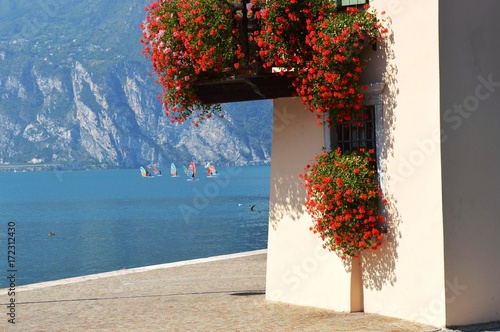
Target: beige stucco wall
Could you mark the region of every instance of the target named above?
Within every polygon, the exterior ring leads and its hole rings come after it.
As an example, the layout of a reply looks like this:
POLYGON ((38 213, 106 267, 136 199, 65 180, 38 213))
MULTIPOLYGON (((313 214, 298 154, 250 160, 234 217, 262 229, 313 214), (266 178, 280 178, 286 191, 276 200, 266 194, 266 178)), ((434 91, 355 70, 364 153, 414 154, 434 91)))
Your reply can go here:
POLYGON ((341 311, 350 311, 350 274, 346 272, 341 262, 336 255, 323 249, 319 238, 310 231, 311 220, 304 209, 305 190, 300 184, 298 175, 308 163, 312 162, 315 154, 320 153, 324 142, 323 128, 317 125, 313 114, 305 110, 299 98, 281 98, 274 101, 274 122, 271 163, 270 210, 266 296, 267 300, 326 308, 341 311))
MULTIPOLYGON (((387 241, 379 251, 362 253, 364 310, 438 326, 468 324, 500 320, 500 288, 497 281, 500 274, 500 205, 498 201, 500 190, 500 132, 497 128, 500 123, 500 47, 498 41, 500 2, 492 0, 482 2, 425 0, 419 1, 375 0, 370 3, 379 13, 386 10, 391 33, 379 50, 365 52, 363 56, 369 67, 363 78, 364 83, 383 81, 386 85, 383 95, 383 137, 378 137, 382 144, 378 146, 383 172, 382 180, 389 203, 386 208, 389 230, 387 241)), ((350 276, 338 257, 321 249, 319 240, 308 229, 311 221, 303 208, 305 194, 296 176, 324 144, 322 128, 317 126, 313 115, 304 110, 299 100, 287 98, 275 100, 275 129, 273 134, 271 200, 267 286, 267 299, 344 311, 351 310, 350 276)))
MULTIPOLYGON (((408 319, 437 326, 445 326, 445 295, 441 181, 439 91, 438 2, 431 0, 405 2, 376 0, 370 3, 380 12, 385 11, 390 19, 386 22, 391 32, 386 38, 384 80, 387 85, 384 95, 384 151, 386 193, 389 200, 387 208, 389 227, 389 236, 385 245, 380 252, 363 253, 365 278, 364 311, 408 319)), ((382 68, 379 64, 373 68, 382 68)))
POLYGON ((500 45, 499 41, 500 21, 498 17, 500 10, 500 2, 493 0, 476 2, 462 1, 440 1, 440 15, 441 111, 443 132, 446 138, 442 144, 445 262, 447 313, 447 324, 452 325, 500 320, 500 289, 498 280, 500 275, 500 176, 500 129, 500 45))
MULTIPOLYGON (((387 207, 390 227, 388 240, 379 252, 371 252, 363 255, 362 267, 364 274, 364 311, 403 318, 438 326, 445 325, 445 290, 441 182, 439 92, 438 3, 432 0, 401 2, 376 0, 371 3, 381 11, 386 10, 392 19, 390 23, 393 33, 386 48, 363 55, 371 65, 364 78, 365 83, 384 81, 386 85, 384 96, 384 130, 382 156, 385 172, 384 179, 390 203, 387 207)), ((302 206, 306 194, 298 183, 298 175, 323 145, 323 129, 316 125, 314 115, 304 110, 298 99, 277 99, 275 103, 275 127, 272 150, 270 220, 268 251, 267 299, 303 305, 309 305, 343 311, 350 311, 350 276, 336 254, 321 251, 318 238, 308 230, 311 221, 302 206), (294 115, 285 125, 280 124, 283 112, 294 115)))

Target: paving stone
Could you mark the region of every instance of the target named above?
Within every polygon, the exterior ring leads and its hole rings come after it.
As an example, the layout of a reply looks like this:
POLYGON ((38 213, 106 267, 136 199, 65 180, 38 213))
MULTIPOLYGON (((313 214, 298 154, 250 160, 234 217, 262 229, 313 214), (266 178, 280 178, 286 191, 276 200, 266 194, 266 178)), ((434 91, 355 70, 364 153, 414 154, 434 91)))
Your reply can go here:
MULTIPOLYGON (((0 331, 46 331, 50 332, 65 331, 272 331, 354 331, 428 332, 440 330, 435 328, 403 320, 373 314, 357 313, 342 313, 320 309, 265 301, 266 252, 259 252, 246 256, 166 268, 154 268, 143 271, 120 271, 102 276, 65 280, 54 283, 18 287, 16 295, 16 325, 9 324, 6 319, 0 322, 0 331)), ((3 310, 7 313, 5 305, 9 300, 5 289, 0 291, 0 298, 3 310)))

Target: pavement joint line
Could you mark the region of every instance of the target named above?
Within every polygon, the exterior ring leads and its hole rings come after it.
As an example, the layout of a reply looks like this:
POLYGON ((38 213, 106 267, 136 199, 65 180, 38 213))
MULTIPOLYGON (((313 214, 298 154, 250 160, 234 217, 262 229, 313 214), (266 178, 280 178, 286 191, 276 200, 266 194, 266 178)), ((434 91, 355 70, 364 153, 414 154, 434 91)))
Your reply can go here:
MULTIPOLYGON (((267 249, 259 249, 261 250, 256 250, 230 254, 195 259, 161 264, 147 266, 106 272, 56 280, 17 286, 16 291, 28 291, 55 286, 71 284, 86 281, 125 275, 161 269, 165 269, 182 266, 192 265, 224 260, 239 258, 262 254, 267 253, 267 249)), ((0 295, 6 295, 10 288, 2 288, 0 291, 0 295)))
MULTIPOLYGON (((41 304, 53 303, 72 302, 94 301, 109 300, 133 299, 136 298, 148 298, 169 297, 184 296, 201 295, 224 294, 239 296, 261 295, 265 294, 263 290, 228 290, 224 291, 217 291, 195 292, 164 294, 139 295, 131 296, 102 297, 88 298, 64 299, 44 300, 40 301, 20 302, 16 302, 16 305, 41 304)), ((5 303, 1 305, 6 305, 5 303)))

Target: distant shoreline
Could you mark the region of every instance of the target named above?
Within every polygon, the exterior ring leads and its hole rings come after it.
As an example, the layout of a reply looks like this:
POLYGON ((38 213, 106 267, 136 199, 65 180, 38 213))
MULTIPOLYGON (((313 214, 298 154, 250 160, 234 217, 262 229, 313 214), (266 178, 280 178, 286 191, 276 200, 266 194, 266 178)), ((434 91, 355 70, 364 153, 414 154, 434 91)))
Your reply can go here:
MULTIPOLYGON (((0 167, 0 172, 27 172, 50 171, 73 171, 96 170, 102 170, 125 169, 133 169, 138 168, 141 166, 129 167, 124 167, 108 165, 83 165, 61 164, 2 164, 0 167)), ((237 165, 231 165, 228 167, 253 166, 263 166, 270 165, 270 161, 263 162, 250 162, 245 164, 237 165)), ((170 167, 164 166, 165 170, 170 167)), ((220 163, 223 165, 224 163, 220 163)))
POLYGON ((111 169, 108 167, 75 165, 63 164, 4 164, 0 166, 0 172, 24 172, 47 171, 55 171, 78 170, 90 170, 111 169))

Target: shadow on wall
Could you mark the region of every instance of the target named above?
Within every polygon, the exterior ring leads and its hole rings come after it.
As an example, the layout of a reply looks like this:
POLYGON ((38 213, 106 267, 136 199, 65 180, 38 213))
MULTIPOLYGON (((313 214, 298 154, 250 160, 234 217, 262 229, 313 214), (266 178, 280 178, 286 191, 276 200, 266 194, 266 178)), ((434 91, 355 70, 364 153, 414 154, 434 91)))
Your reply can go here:
POLYGON ((362 265, 362 272, 363 284, 366 289, 377 290, 381 290, 383 286, 388 284, 393 285, 396 283, 397 279, 395 272, 396 264, 398 257, 397 249, 400 237, 399 226, 401 219, 395 207, 395 201, 389 197, 387 206, 386 207, 387 215, 390 216, 387 221, 387 233, 383 245, 376 250, 368 250, 362 253, 361 257, 362 265))
POLYGON ((296 221, 304 215, 305 211, 304 203, 306 198, 306 191, 299 177, 299 173, 303 173, 305 165, 313 162, 315 154, 321 151, 324 135, 323 128, 312 121, 305 124, 304 120, 309 118, 314 119, 314 115, 310 113, 302 103, 299 97, 293 98, 279 98, 274 101, 275 108, 273 128, 273 144, 272 148, 274 152, 279 151, 278 159, 273 153, 271 165, 270 193, 271 201, 269 214, 270 226, 276 231, 280 222, 285 219, 296 221), (308 147, 299 151, 293 140, 299 140, 308 147), (317 146, 319 141, 321 145, 317 146))
MULTIPOLYGON (((398 246, 401 235, 399 227, 402 221, 401 217, 397 209, 397 200, 391 192, 391 188, 386 186, 384 192, 387 203, 384 207, 384 213, 386 217, 387 229, 386 239, 381 247, 376 250, 363 252, 361 256, 362 264, 363 283, 365 288, 375 290, 381 290, 385 284, 393 285, 397 280, 395 272, 396 263, 398 259, 398 246)), ((391 21, 388 17, 386 24, 389 31, 384 39, 383 45, 383 49, 385 53, 385 66, 382 79, 385 84, 385 90, 383 96, 383 125, 384 133, 382 153, 379 157, 381 161, 381 173, 384 178, 382 182, 387 184, 390 179, 387 170, 386 161, 393 156, 394 133, 396 118, 397 95, 399 94, 399 89, 397 79, 398 70, 395 61, 395 56, 393 48, 394 42, 394 36, 391 27, 391 21)))
POLYGON ((274 230, 276 230, 280 221, 286 216, 292 220, 296 220, 305 213, 304 201, 306 196, 305 189, 299 180, 298 174, 276 174, 272 176, 271 181, 272 186, 270 190, 271 197, 274 197, 274 204, 270 205, 269 219, 274 230))
MULTIPOLYGON (((390 191, 391 187, 385 187, 384 192, 388 202, 384 207, 384 213, 386 217, 387 227, 386 239, 381 247, 376 250, 363 252, 361 256, 363 284, 366 289, 381 290, 384 285, 393 285, 397 281, 395 270, 398 257, 397 250, 401 234, 399 230, 399 226, 402 220, 397 209, 397 201, 390 191)), ((385 89, 383 95, 383 139, 380 160, 382 182, 387 184, 390 177, 387 171, 386 159, 393 157, 394 132, 396 120, 395 112, 399 90, 397 82, 398 69, 395 63, 395 55, 393 49, 394 37, 390 24, 390 18, 388 18, 386 24, 389 31, 385 36, 380 51, 385 53, 372 64, 381 75, 377 78, 371 78, 381 80, 385 83, 385 89)), ((282 171, 271 173, 271 181, 270 196, 275 200, 270 206, 270 213, 269 218, 272 228, 276 231, 279 223, 285 216, 293 220, 298 220, 306 211, 304 205, 306 194, 305 189, 299 180, 298 175, 304 169, 299 169, 296 175, 282 171)), ((352 266, 352 261, 348 259, 344 261, 345 270, 350 273, 352 266)), ((293 116, 287 125, 294 125, 293 116)), ((301 130, 299 125, 295 130, 301 130)), ((278 134, 274 131, 273 135, 278 134)))

